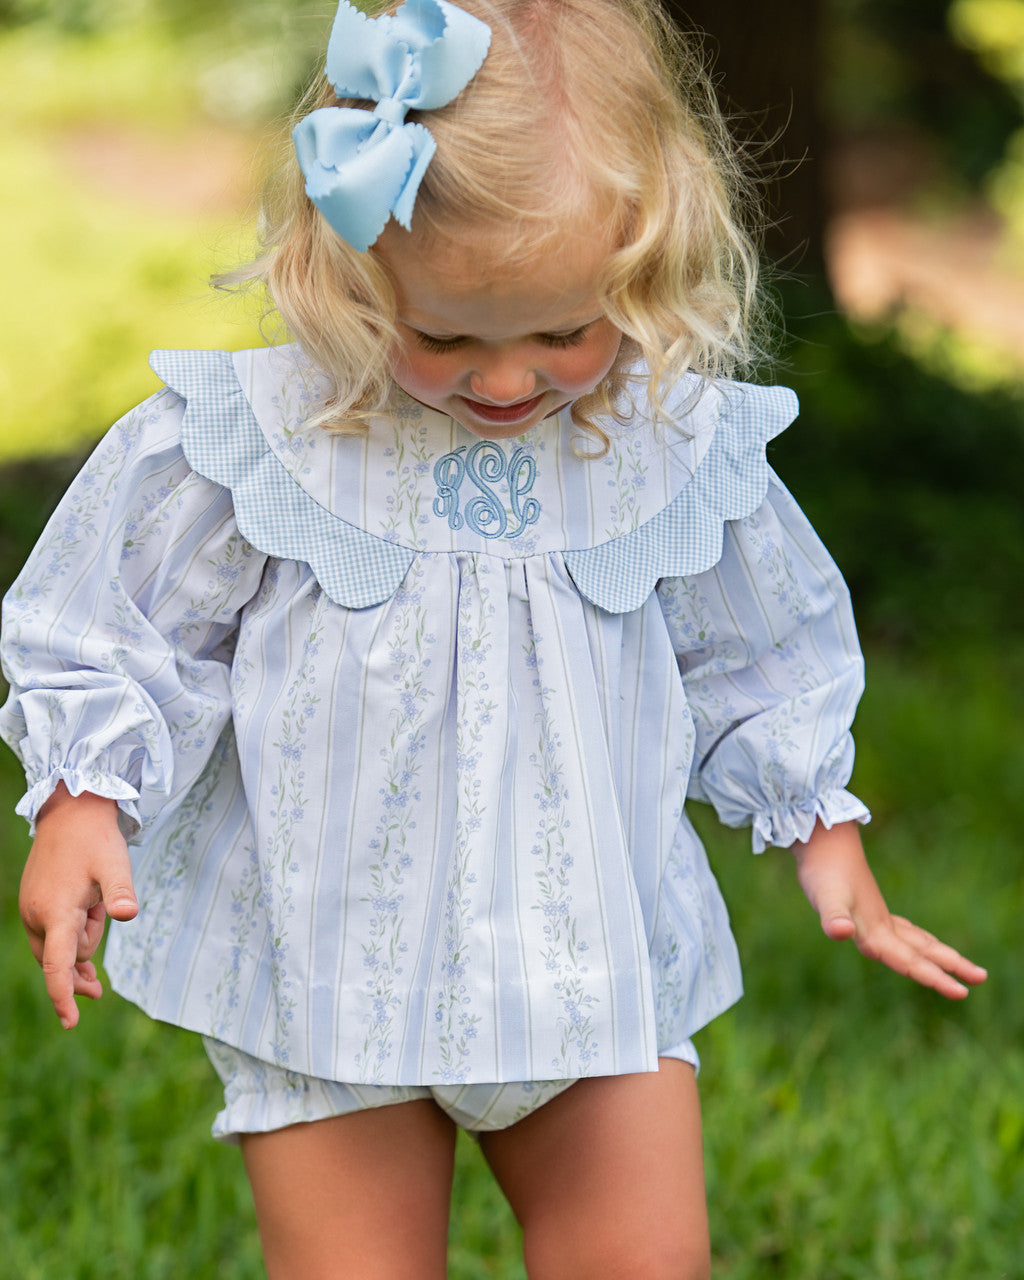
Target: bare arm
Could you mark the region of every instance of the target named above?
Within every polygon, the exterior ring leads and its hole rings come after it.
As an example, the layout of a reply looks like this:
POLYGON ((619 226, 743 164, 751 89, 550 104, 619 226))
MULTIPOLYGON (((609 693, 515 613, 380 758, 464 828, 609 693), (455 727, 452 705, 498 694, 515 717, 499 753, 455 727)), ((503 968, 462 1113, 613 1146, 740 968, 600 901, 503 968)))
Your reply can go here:
POLYGON ((48 994, 65 1029, 76 1026, 79 1013, 73 996, 80 994, 95 999, 103 993, 92 958, 102 936, 106 917, 130 921, 139 909, 134 893, 127 845, 118 827, 116 802, 87 792, 74 798, 61 783, 42 809, 37 820, 36 836, 22 877, 19 904, 34 956, 42 967, 48 994))
POLYGON ((865 856, 857 823, 843 823, 827 829, 819 823, 807 842, 793 845, 799 882, 812 906, 818 913, 826 936, 836 940, 852 939, 864 955, 951 999, 963 999, 969 987, 986 981, 987 972, 910 921, 890 913, 865 856))

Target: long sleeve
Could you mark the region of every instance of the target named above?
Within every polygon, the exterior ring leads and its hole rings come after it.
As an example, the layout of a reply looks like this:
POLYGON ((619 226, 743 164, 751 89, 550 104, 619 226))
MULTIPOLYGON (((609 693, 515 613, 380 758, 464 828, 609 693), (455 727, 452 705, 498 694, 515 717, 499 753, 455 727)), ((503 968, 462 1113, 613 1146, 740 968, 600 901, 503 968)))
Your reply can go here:
POLYGON ((819 817, 828 825, 851 819, 868 821, 868 810, 846 790, 853 764, 852 718, 863 687, 863 666, 845 582, 806 519, 784 487, 774 477, 764 504, 752 516, 727 524, 722 557, 712 569, 696 576, 664 580, 658 591, 674 645, 696 731, 696 754, 689 795, 712 803, 726 826, 752 825, 754 851, 807 838, 819 817))
POLYGON ((12 693, 0 714, 0 734, 22 759, 29 787, 17 810, 31 822, 60 780, 76 795, 85 789, 118 800, 126 833, 133 836, 173 797, 187 790, 202 770, 230 718, 229 667, 239 611, 259 587, 264 560, 237 532, 229 492, 192 471, 179 446, 182 400, 163 390, 116 424, 73 483, 3 604, 2 660, 12 693))

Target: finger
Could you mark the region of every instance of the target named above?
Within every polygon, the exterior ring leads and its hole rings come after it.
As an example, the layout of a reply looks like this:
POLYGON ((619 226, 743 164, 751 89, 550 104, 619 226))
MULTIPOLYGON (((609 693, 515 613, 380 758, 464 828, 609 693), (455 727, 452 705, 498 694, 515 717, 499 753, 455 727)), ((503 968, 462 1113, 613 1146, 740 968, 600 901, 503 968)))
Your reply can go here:
POLYGON ((912 944, 917 946, 923 955, 942 969, 972 986, 982 984, 988 977, 987 971, 921 927, 902 917, 893 917, 893 923, 898 933, 912 944))
POLYGON ((91 999, 98 999, 102 996, 103 990, 102 984, 99 979, 95 965, 90 960, 74 965, 73 976, 75 994, 85 996, 91 999))
POLYGON ((950 972, 959 978, 970 987, 980 985, 987 981, 988 975, 988 970, 965 957, 960 956, 957 964, 947 966, 950 972))
POLYGON ((36 930, 27 922, 23 922, 28 938, 31 951, 36 962, 41 966, 43 962, 43 956, 45 944, 45 934, 36 930))
POLYGON ((81 962, 89 960, 95 952, 102 938, 107 918, 107 913, 103 904, 99 902, 87 912, 84 930, 80 936, 76 960, 81 962))
POLYGON ((900 918, 894 918, 883 928, 877 928, 857 940, 857 946, 866 957, 877 961, 923 986, 934 990, 948 999, 961 1000, 968 994, 968 988, 949 972, 941 961, 947 958, 947 953, 961 959, 953 949, 947 947, 925 931, 900 918))
POLYGON ((937 964, 923 956, 918 956, 911 961, 905 972, 912 980, 925 987, 934 990, 949 1000, 963 1000, 969 993, 969 989, 937 964))
POLYGON ((969 990, 937 964, 915 948, 903 943, 893 934, 889 938, 878 941, 872 938, 858 942, 858 947, 864 955, 883 964, 887 967, 925 987, 935 990, 948 999, 963 999, 969 990))
POLYGON ((78 1011, 74 1000, 76 955, 78 946, 78 932, 72 924, 54 925, 47 931, 40 960, 47 992, 64 1029, 74 1028, 78 1021, 78 1011))

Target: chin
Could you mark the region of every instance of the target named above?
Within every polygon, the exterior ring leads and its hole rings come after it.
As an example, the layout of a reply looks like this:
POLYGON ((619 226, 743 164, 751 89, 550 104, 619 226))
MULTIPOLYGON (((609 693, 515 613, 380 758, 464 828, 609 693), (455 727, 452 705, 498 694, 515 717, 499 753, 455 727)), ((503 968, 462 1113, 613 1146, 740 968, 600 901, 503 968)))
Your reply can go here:
POLYGON ((486 425, 461 419, 457 419, 462 427, 470 433, 480 439, 493 441, 514 439, 531 432, 539 423, 531 419, 524 424, 500 425, 486 425))

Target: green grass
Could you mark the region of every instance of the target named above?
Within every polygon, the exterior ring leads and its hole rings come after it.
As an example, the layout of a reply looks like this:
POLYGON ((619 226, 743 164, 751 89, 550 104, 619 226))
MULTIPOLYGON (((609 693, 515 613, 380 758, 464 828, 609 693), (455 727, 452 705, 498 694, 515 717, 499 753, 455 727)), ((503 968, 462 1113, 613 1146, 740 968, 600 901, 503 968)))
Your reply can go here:
POLYGON ((860 750, 855 784, 874 804, 875 817, 864 836, 891 906, 931 929, 990 968, 990 981, 961 1004, 949 1004, 825 939, 795 888, 785 852, 748 860, 745 835, 714 836, 715 866, 730 902, 745 964, 747 998, 698 1038, 706 1062, 703 1077, 710 1210, 720 1277, 737 1280, 777 1276, 803 1280, 904 1280, 940 1276, 945 1280, 1024 1276, 1024 1007, 1017 975, 1023 900, 1018 834, 1024 809, 1019 782, 1024 746, 1016 730, 1024 706, 1019 670, 997 667, 975 652, 915 663, 881 650, 869 654, 869 687, 858 723, 860 750))
MULTIPOLYGON (((866 833, 877 871, 892 904, 990 966, 991 981, 962 1004, 950 1005, 824 938, 795 884, 786 852, 751 857, 746 833, 721 832, 705 809, 697 812, 731 908, 746 967, 747 997, 700 1035, 708 1190, 718 1280, 971 1280, 1024 1277, 1024 1006, 1018 980, 1019 924, 1024 908, 1019 854, 1024 746, 1017 731, 1024 703, 1022 673, 969 656, 913 663, 879 649, 869 658, 872 680, 859 723, 858 787, 875 802, 876 819, 866 833)), ((0 1035, 0 1253, 8 1274, 32 1280, 131 1280, 188 1275, 243 1280, 262 1275, 251 1207, 238 1153, 207 1137, 219 1089, 195 1037, 153 1023, 111 994, 85 1009, 80 1029, 63 1034, 50 1011, 15 915, 16 873, 27 844, 24 828, 10 813, 21 786, 11 759, 0 762, 0 826, 4 841, 0 950, 5 978, 0 1035)), ((454 1280, 523 1280, 517 1229, 471 1141, 460 1144, 449 1271, 454 1280)))

